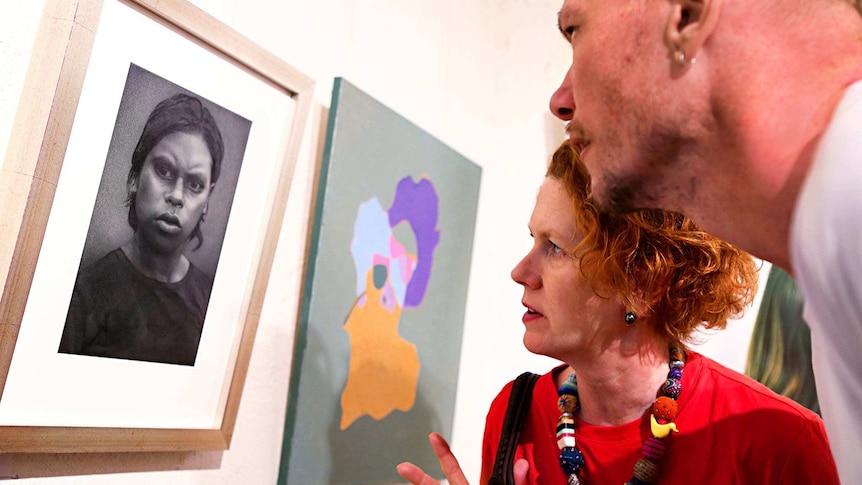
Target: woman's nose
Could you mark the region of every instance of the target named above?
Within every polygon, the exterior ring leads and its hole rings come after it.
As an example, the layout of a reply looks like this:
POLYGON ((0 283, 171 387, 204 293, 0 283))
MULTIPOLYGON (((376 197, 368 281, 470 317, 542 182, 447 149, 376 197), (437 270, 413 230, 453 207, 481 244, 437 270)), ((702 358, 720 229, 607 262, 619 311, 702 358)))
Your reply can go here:
POLYGON ((533 271, 531 264, 531 253, 529 253, 511 270, 511 278, 517 283, 526 287, 537 288, 540 284, 540 279, 535 271, 533 271))
POLYGON ((181 179, 177 179, 171 188, 166 195, 166 199, 168 203, 176 207, 181 208, 184 206, 184 195, 182 181, 181 179))

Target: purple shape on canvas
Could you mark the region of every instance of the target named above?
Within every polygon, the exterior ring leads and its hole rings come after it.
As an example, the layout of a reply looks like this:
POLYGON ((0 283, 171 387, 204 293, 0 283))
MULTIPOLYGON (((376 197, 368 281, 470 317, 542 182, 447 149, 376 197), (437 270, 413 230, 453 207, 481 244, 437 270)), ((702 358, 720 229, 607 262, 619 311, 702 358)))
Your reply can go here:
POLYGON ((408 285, 404 303, 404 307, 414 307, 420 304, 426 292, 431 270, 434 250, 439 241, 439 232, 437 228, 439 200, 432 183, 427 178, 423 178, 415 184, 409 176, 404 178, 398 183, 393 203, 388 212, 390 227, 394 227, 405 220, 410 224, 416 237, 418 262, 412 277, 408 285))

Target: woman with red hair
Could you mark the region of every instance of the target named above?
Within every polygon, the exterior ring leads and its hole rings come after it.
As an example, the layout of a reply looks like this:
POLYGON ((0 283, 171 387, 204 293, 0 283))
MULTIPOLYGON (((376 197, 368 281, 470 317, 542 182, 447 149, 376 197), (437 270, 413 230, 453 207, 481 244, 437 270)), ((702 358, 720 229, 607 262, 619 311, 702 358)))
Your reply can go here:
MULTIPOLYGON (((817 415, 754 381, 686 348, 698 328, 721 329, 751 303, 757 285, 756 265, 748 254, 706 233, 682 214, 655 210, 613 215, 600 209, 590 196, 590 177, 568 142, 555 151, 529 224, 534 246, 512 271, 512 279, 524 287, 524 345, 529 351, 559 359, 563 363, 536 379, 514 454, 514 462, 494 465, 503 426, 514 383, 507 384, 490 406, 485 429, 481 483, 509 483, 501 475, 519 484, 620 485, 694 483, 838 483, 837 473, 822 423, 817 415)), ((430 439, 451 485, 467 483, 443 438, 433 433, 430 439)), ((401 464, 398 471, 414 484, 432 483, 430 477, 411 464, 401 464)))

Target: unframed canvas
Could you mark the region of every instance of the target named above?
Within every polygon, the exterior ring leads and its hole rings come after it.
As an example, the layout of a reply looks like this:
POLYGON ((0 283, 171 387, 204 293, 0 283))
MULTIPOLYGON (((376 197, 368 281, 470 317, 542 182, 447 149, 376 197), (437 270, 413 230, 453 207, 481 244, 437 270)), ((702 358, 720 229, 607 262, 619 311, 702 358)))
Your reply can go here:
POLYGON ((341 78, 335 81, 310 237, 301 309, 293 359, 287 417, 278 483, 330 483, 335 484, 390 483, 400 480, 394 466, 405 459, 432 471, 440 468, 427 440, 428 432, 437 431, 451 439, 463 325, 481 173, 480 168, 409 121, 341 78))

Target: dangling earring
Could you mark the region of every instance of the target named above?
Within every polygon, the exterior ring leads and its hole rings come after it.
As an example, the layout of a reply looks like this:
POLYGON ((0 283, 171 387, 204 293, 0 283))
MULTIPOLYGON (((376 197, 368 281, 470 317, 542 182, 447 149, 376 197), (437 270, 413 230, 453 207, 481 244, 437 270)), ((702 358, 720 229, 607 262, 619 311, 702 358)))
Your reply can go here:
POLYGON ((628 313, 627 311, 624 318, 627 325, 627 326, 631 326, 634 325, 635 321, 636 321, 637 317, 633 312, 629 311, 628 313))

